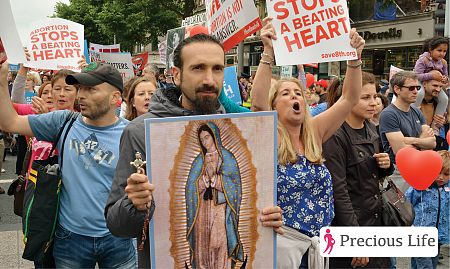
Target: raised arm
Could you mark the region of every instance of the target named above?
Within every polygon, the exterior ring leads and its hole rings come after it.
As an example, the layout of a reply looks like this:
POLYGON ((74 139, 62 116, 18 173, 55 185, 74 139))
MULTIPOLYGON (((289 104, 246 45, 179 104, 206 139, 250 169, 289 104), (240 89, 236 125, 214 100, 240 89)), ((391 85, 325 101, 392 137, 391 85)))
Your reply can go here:
POLYGON ((361 59, 361 54, 365 44, 364 40, 356 31, 353 27, 350 32, 350 45, 357 50, 357 60, 349 60, 347 63, 347 69, 343 85, 342 96, 333 106, 324 112, 313 118, 313 122, 317 132, 318 136, 322 143, 329 139, 334 132, 340 127, 351 110, 358 102, 362 86, 361 59))
POLYGON ((28 136, 34 136, 30 126, 28 122, 28 116, 19 116, 13 106, 9 95, 7 79, 8 68, 9 66, 7 62, 1 64, 0 71, 0 129, 6 132, 22 134, 28 136))
POLYGON ((276 35, 275 30, 272 24, 272 18, 268 17, 263 20, 263 27, 261 31, 261 36, 260 36, 264 46, 264 49, 261 60, 257 69, 254 80, 252 90, 252 102, 251 111, 264 111, 269 110, 269 92, 271 83, 272 71, 272 66, 274 59, 274 52, 272 43, 272 39, 276 39, 276 35))
POLYGON ((25 85, 28 69, 28 68, 23 66, 23 64, 20 64, 20 67, 16 77, 13 83, 13 85, 11 93, 11 99, 13 102, 22 104, 25 103, 25 85))

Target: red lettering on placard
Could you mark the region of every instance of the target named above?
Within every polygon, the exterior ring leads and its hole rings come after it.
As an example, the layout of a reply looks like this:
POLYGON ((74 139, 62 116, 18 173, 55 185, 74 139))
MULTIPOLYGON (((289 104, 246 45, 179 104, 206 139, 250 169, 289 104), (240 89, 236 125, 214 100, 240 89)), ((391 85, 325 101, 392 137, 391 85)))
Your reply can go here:
POLYGON ((66 58, 81 57, 82 54, 81 49, 75 49, 69 48, 71 49, 67 49, 61 50, 63 49, 49 50, 33 51, 33 57, 34 61, 43 60, 54 60, 62 58, 66 58))
POLYGON ((275 12, 279 13, 283 13, 279 15, 277 15, 277 19, 286 19, 289 15, 289 10, 286 8, 284 6, 285 3, 283 2, 278 2, 274 4, 274 8, 275 12))

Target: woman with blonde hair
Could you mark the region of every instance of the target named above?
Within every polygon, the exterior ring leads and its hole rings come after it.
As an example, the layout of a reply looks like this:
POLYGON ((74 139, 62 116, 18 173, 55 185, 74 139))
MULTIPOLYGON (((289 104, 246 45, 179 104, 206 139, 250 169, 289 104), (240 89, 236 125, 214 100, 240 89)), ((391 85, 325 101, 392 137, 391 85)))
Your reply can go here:
POLYGON ((264 49, 254 84, 254 98, 266 99, 270 110, 278 111, 278 131, 279 135, 277 177, 278 198, 277 203, 283 211, 283 235, 278 235, 277 244, 277 268, 324 268, 326 262, 320 255, 318 244, 320 227, 329 226, 334 216, 332 183, 330 173, 323 163, 322 150, 322 143, 329 139, 340 126, 351 111, 352 107, 358 103, 361 87, 361 53, 365 43, 354 28, 349 33, 351 47, 356 48, 358 60, 351 60, 347 62, 347 69, 342 98, 331 108, 317 116, 312 118, 308 109, 303 85, 296 79, 282 79, 273 85, 267 95, 270 82, 271 67, 274 57, 272 39, 276 39, 275 32, 271 22, 272 18, 266 18, 261 33, 264 49))

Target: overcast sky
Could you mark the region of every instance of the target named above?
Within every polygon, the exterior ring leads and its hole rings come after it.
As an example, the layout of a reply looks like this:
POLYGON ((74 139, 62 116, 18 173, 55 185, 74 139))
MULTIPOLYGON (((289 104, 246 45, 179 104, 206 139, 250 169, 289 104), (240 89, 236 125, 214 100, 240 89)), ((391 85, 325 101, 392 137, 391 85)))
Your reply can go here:
POLYGON ((34 1, 26 0, 10 0, 11 7, 20 36, 23 42, 27 30, 29 23, 45 18, 49 16, 53 15, 55 6, 57 2, 67 3, 68 4, 70 0, 32 0, 34 1))

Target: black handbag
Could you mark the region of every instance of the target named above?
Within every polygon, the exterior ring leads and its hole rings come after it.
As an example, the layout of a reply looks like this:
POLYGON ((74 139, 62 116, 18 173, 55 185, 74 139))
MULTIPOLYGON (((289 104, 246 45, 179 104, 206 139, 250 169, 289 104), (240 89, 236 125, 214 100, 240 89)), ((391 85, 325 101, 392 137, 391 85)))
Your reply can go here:
POLYGON ((413 207, 411 203, 406 199, 404 195, 401 191, 394 183, 391 179, 387 179, 387 187, 381 190, 382 200, 383 204, 382 217, 382 221, 385 226, 410 226, 414 223, 415 212, 413 207))
POLYGON ((58 220, 60 191, 62 182, 61 177, 61 170, 63 163, 63 159, 64 143, 70 129, 77 117, 78 113, 71 112, 67 117, 59 132, 51 150, 49 156, 46 160, 38 160, 33 162, 28 179, 27 185, 25 190, 23 210, 22 225, 24 238, 23 239, 25 245, 22 258, 33 261, 49 261, 53 260, 52 253, 54 234, 58 220), (61 161, 58 161, 58 156, 52 156, 58 142, 67 123, 68 125, 63 138, 61 150, 59 154, 61 161))
POLYGON ((13 181, 9 187, 7 192, 9 196, 14 196, 14 202, 13 206, 15 214, 21 217, 23 213, 23 203, 24 199, 25 185, 26 181, 24 177, 21 175, 19 175, 18 178, 13 181))

